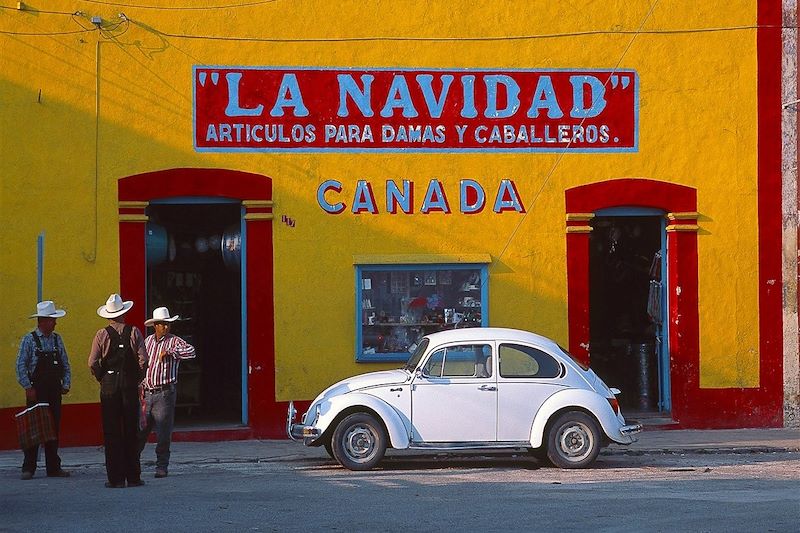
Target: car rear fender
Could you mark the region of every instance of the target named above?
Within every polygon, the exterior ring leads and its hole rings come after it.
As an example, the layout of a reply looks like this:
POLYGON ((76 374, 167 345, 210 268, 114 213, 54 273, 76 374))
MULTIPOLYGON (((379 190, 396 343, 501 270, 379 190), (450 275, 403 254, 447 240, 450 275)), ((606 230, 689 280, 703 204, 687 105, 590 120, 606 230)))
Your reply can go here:
POLYGON ((400 414, 391 406, 381 399, 371 395, 357 392, 334 396, 320 404, 320 414, 315 426, 324 434, 330 429, 331 431, 335 429, 333 425, 343 412, 372 412, 380 418, 386 428, 391 445, 394 449, 404 449, 409 447, 409 432, 400 414))
POLYGON ((607 399, 593 391, 580 389, 567 389, 556 393, 551 396, 542 404, 535 417, 532 425, 530 441, 533 448, 539 448, 546 440, 547 423, 556 415, 561 412, 571 410, 588 412, 598 421, 604 433, 613 441, 626 443, 631 441, 621 435, 620 429, 623 425, 623 420, 613 410, 607 399))

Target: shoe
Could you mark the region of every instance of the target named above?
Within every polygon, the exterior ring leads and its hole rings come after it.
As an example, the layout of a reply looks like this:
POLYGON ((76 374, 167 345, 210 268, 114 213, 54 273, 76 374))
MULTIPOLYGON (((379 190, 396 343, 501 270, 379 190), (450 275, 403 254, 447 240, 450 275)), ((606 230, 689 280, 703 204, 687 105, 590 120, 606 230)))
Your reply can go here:
POLYGON ((125 484, 124 482, 120 483, 113 483, 109 481, 105 482, 105 487, 108 488, 125 488, 125 484))
POLYGON ((143 480, 140 479, 136 480, 128 481, 127 486, 130 487, 135 487, 142 486, 146 483, 143 480))
POLYGON ((52 473, 47 473, 48 478, 49 477, 59 477, 63 478, 70 477, 71 473, 62 469, 59 469, 59 470, 52 473))
POLYGON ((164 478, 168 476, 168 473, 166 469, 156 469, 156 471, 154 477, 157 478, 164 478))
POLYGON ((23 471, 21 475, 21 480, 29 480, 33 478, 33 472, 25 471, 23 471))

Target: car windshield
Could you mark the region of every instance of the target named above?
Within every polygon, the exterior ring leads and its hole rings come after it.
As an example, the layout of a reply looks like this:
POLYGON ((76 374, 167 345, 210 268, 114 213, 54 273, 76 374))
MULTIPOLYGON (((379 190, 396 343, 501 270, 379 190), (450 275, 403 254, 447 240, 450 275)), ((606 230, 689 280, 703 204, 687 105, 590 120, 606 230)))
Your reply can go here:
POLYGON ((429 339, 424 337, 416 347, 413 352, 403 369, 408 371, 413 372, 416 368, 420 360, 426 351, 429 343, 429 339))
POLYGON ((565 349, 562 346, 558 345, 559 349, 567 356, 573 361, 581 368, 585 371, 589 371, 589 366, 587 365, 583 362, 579 360, 565 349))

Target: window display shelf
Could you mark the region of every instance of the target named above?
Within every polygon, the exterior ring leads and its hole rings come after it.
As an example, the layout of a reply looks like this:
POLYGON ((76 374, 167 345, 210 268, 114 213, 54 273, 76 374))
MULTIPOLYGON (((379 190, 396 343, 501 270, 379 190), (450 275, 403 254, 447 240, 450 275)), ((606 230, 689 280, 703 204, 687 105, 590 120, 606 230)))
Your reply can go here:
POLYGON ((407 360, 409 348, 415 345, 421 337, 439 331, 487 325, 485 284, 487 275, 486 265, 461 264, 358 265, 356 274, 357 323, 357 361, 370 361, 407 360))
POLYGON ((363 323, 362 325, 365 327, 393 327, 402 326, 417 327, 422 326, 433 327, 452 326, 456 324, 452 323, 424 322, 382 322, 374 324, 363 323))

